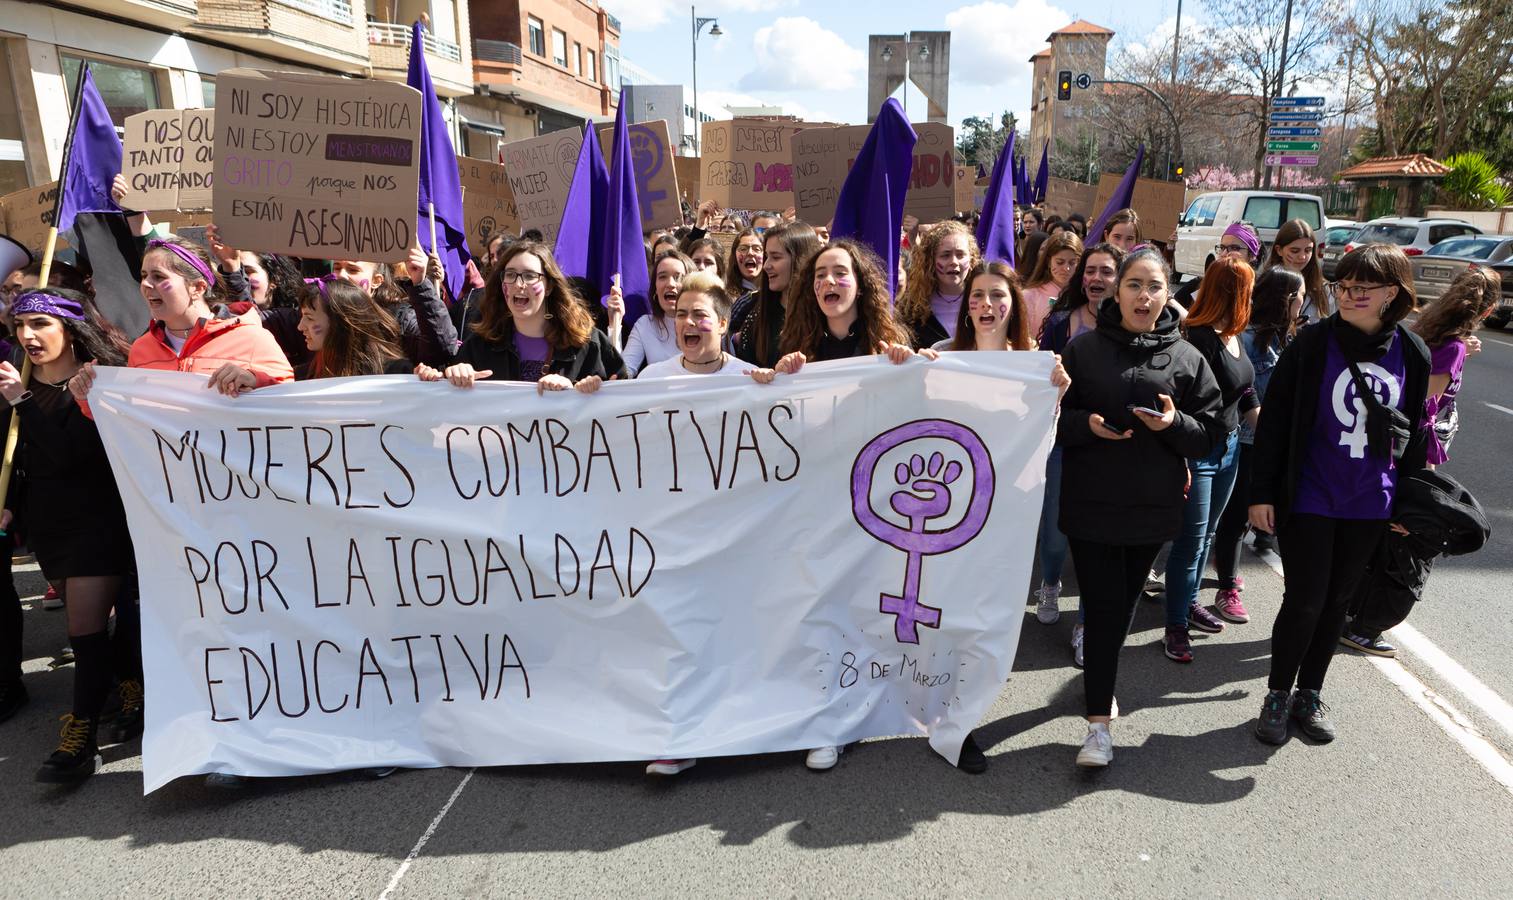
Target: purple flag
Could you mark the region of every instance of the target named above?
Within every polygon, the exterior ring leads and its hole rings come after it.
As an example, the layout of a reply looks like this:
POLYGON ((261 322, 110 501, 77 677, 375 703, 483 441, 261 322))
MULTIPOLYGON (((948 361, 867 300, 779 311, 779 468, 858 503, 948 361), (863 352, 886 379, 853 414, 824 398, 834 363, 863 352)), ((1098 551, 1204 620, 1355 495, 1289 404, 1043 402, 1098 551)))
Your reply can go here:
POLYGON ((599 296, 607 296, 609 281, 599 277, 597 267, 601 257, 600 247, 603 237, 602 228, 597 226, 602 220, 609 188, 609 175, 591 124, 587 122, 584 128, 584 137, 564 204, 553 254, 565 275, 590 281, 596 289, 602 284, 606 287, 599 296))
POLYGON ((897 272, 904 203, 913 167, 913 151, 917 137, 898 100, 890 98, 882 105, 861 149, 841 188, 830 232, 835 237, 852 237, 869 246, 884 262, 891 295, 897 292, 897 272))
POLYGON ((1016 212, 1011 193, 1014 146, 1015 138, 1011 132, 1007 144, 995 163, 977 227, 977 239, 984 259, 988 261, 1001 261, 1013 266, 1015 259, 1014 237, 1016 212))
POLYGON ((75 100, 74 122, 65 151, 64 173, 54 223, 60 233, 68 231, 79 213, 120 213, 121 209, 111 197, 112 180, 123 168, 123 149, 107 108, 95 86, 89 67, 86 63, 81 68, 79 85, 75 100))
POLYGON ((1044 202, 1048 186, 1049 174, 1049 143, 1047 139, 1044 145, 1039 167, 1034 181, 1032 202, 1037 205, 1044 202))
POLYGON ((1027 187, 1025 173, 1025 161, 1020 158, 1015 160, 1013 172, 1015 188, 1015 204, 1022 207, 1028 205, 1027 187))
MULTIPOLYGON (((603 279, 603 294, 608 295, 612 276, 618 274, 625 305, 625 327, 633 326, 637 319, 650 311, 649 303, 651 290, 633 157, 630 147, 623 90, 615 121, 609 170, 599 270, 603 279)), ((585 140, 597 145, 597 137, 591 125, 585 140)))
POLYGON ((1144 147, 1142 142, 1138 147, 1136 156, 1112 194, 1108 204, 1088 231, 1088 239, 1091 244, 1102 240, 1102 234, 1106 223, 1115 213, 1132 205, 1133 193, 1138 172, 1143 161, 1144 147))
POLYGON ((418 20, 412 27, 407 84, 422 94, 422 110, 419 149, 419 180, 417 234, 423 247, 440 257, 444 270, 448 300, 460 299, 471 290, 467 275, 467 265, 471 258, 466 237, 466 223, 455 151, 424 57, 424 28, 418 20), (432 244, 430 218, 434 206, 436 247, 432 244))

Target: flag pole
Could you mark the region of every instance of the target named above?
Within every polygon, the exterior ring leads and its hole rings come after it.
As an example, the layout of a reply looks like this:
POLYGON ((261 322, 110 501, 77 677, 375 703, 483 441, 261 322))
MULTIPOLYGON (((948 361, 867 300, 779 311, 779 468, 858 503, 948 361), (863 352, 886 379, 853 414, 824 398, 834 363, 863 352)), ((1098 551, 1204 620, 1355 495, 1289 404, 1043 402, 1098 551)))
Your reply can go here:
MULTIPOLYGON (((80 110, 83 86, 89 71, 89 65, 86 61, 81 66, 62 162, 62 166, 49 229, 44 246, 37 286, 45 289, 48 285, 58 237, 57 220, 67 185, 68 171, 80 110)), ((3 460, 0 464, 0 509, 3 509, 7 500, 14 467, 14 456, 20 433, 20 414, 13 408, 4 444, 3 460)), ((20 374, 20 381, 24 391, 33 369, 29 355, 24 361, 20 374)), ((0 537, 7 532, 0 529, 0 537)))
POLYGON ((428 201, 429 226, 431 246, 431 253, 439 257, 440 256, 437 244, 437 236, 435 207, 434 203, 428 201))

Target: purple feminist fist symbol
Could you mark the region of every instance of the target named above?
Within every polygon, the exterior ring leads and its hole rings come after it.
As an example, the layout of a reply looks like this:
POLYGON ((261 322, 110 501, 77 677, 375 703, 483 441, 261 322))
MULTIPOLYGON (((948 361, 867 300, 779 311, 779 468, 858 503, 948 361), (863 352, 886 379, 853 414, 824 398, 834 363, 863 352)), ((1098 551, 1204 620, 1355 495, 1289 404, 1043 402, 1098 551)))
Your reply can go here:
POLYGON ((991 458, 980 436, 965 426, 938 418, 909 422, 878 435, 863 448, 854 463, 851 478, 853 513, 859 525, 874 538, 907 553, 905 581, 900 595, 880 594, 880 612, 896 616, 895 633, 898 642, 919 644, 918 626, 939 628, 941 609, 920 603, 919 588, 923 556, 948 553, 968 543, 979 534, 987 520, 994 492, 995 479, 991 458), (962 464, 940 452, 931 453, 928 460, 917 454, 894 468, 894 479, 901 488, 890 496, 889 506, 910 522, 907 530, 884 519, 872 509, 870 491, 879 459, 897 446, 922 438, 940 438, 960 446, 972 464, 971 494, 966 512, 958 523, 944 530, 929 530, 926 523, 945 514, 951 507, 953 485, 961 478, 962 464))

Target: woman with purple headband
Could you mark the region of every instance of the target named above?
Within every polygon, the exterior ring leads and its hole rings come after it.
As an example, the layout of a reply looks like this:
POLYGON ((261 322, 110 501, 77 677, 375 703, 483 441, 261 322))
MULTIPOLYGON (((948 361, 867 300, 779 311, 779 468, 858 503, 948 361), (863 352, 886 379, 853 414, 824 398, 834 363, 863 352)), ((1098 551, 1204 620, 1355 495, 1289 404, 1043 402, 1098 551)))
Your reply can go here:
MULTIPOLYGON (((100 712, 113 680, 113 652, 107 624, 125 583, 134 577, 133 549, 122 504, 96 427, 69 395, 68 381, 86 364, 122 365, 126 349, 90 316, 86 296, 63 288, 43 288, 20 292, 12 306, 17 341, 34 367, 28 384, 10 362, 0 362, 0 391, 12 414, 22 418, 17 456, 17 489, 9 495, 12 507, 0 512, 0 527, 11 528, 17 508, 27 523, 28 542, 48 578, 62 584, 67 607, 69 641, 76 658, 72 711, 64 717, 60 744, 37 773, 37 780, 52 783, 76 782, 93 774, 102 762, 98 753, 100 712)), ((123 674, 123 712, 109 737, 112 742, 127 740, 142 732, 140 655, 133 671, 123 674)))
MULTIPOLYGON (((1261 243, 1256 231, 1249 223, 1238 221, 1233 223, 1226 229, 1213 249, 1213 261, 1228 258, 1243 260, 1254 269, 1258 268, 1261 252, 1261 243)), ((1172 299, 1181 305, 1183 310, 1191 308, 1202 281, 1201 277, 1185 283, 1175 291, 1172 299)))

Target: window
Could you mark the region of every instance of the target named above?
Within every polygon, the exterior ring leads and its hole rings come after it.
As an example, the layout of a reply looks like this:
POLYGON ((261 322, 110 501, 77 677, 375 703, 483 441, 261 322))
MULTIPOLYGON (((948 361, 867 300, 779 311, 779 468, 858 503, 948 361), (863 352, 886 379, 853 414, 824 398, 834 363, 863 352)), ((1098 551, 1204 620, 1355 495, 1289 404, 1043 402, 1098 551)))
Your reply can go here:
POLYGON ((1431 245, 1450 238, 1479 233, 1469 227, 1461 225, 1437 225, 1429 227, 1429 241, 1431 245))
POLYGON ((603 49, 604 66, 602 83, 614 90, 620 90, 621 84, 620 61, 617 48, 606 44, 603 49))
POLYGON ((216 91, 216 84, 214 79, 206 77, 202 75, 200 80, 201 84, 202 104, 203 108, 212 109, 215 107, 216 91))
POLYGON ((1404 225, 1376 224, 1365 227, 1357 237, 1354 242, 1360 244, 1381 242, 1402 245, 1409 245, 1416 241, 1418 230, 1416 225, 1404 225))
POLYGON ((8 41, 0 40, 0 193, 10 193, 26 189, 29 185, 24 158, 24 136, 9 63, 8 41))
POLYGON ((1221 198, 1216 197, 1205 197, 1195 200, 1185 217, 1189 226, 1210 226, 1214 223, 1221 198))
POLYGON ((534 17, 528 17, 528 23, 529 51, 535 55, 544 57, 546 53, 544 26, 541 20, 534 17))
POLYGON ((564 68, 567 68, 567 35, 562 31, 557 29, 553 29, 552 34, 552 59, 555 64, 564 68))
POLYGON ((590 49, 586 51, 586 77, 591 81, 598 83, 597 60, 596 53, 590 49))
POLYGON ((582 60, 583 49, 581 43, 575 42, 574 46, 572 59, 573 63, 573 67, 576 73, 581 76, 583 73, 583 58, 582 60))
POLYGON ((1495 238, 1488 238, 1447 239, 1442 243, 1436 242, 1432 250, 1433 255, 1472 259, 1490 259, 1503 242, 1495 238))
POLYGON ((1321 225, 1320 202, 1315 199, 1308 199, 1281 197, 1253 197, 1247 200, 1242 218, 1258 229, 1274 229, 1293 219, 1301 219, 1316 231, 1321 225))
MULTIPOLYGON (((124 127, 125 117, 160 107, 158 90, 154 70, 95 59, 91 59, 89 63, 94 82, 109 111, 112 120, 118 128, 124 127)), ((83 60, 79 57, 63 55, 61 60, 70 102, 76 92, 83 60)))

